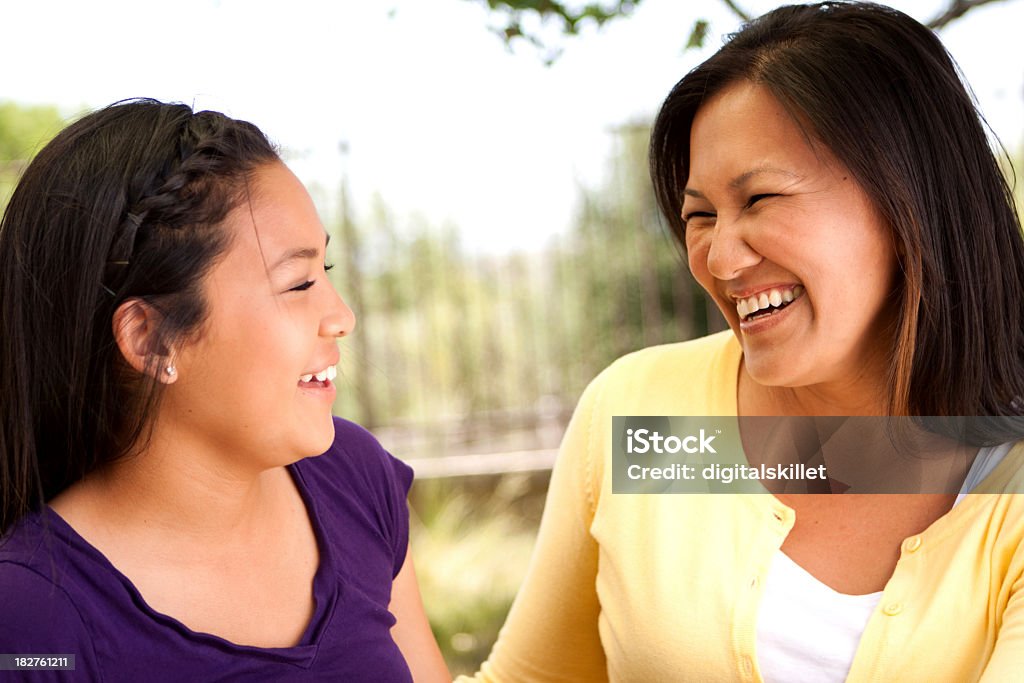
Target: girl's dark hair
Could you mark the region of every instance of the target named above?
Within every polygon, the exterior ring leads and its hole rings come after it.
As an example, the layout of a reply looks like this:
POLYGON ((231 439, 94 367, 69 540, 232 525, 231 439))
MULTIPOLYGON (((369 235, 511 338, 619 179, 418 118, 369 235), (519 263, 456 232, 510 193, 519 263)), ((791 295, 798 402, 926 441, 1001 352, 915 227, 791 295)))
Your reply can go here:
POLYGON ((891 415, 980 415, 1001 416, 1023 414, 1024 378, 1024 243, 1010 188, 989 146, 981 120, 949 54, 933 32, 899 11, 874 4, 826 2, 819 4, 781 7, 744 26, 713 56, 685 76, 671 91, 655 121, 650 144, 650 169, 658 202, 676 237, 682 242, 685 229, 680 213, 688 169, 691 124, 702 103, 735 82, 745 80, 765 88, 850 170, 889 224, 904 276, 900 293, 896 340, 888 376, 891 415))
POLYGON ((116 308, 128 299, 142 299, 160 313, 150 370, 174 344, 198 334, 207 312, 200 283, 231 240, 220 224, 244 196, 249 175, 259 166, 279 159, 264 134, 252 124, 209 111, 194 113, 189 106, 148 100, 120 102, 85 116, 62 131, 32 161, 14 192, 0 224, 0 464, 0 537, 18 520, 96 468, 126 454, 144 440, 148 423, 159 400, 161 386, 153 372, 139 374, 125 362, 114 339, 112 320, 116 308))

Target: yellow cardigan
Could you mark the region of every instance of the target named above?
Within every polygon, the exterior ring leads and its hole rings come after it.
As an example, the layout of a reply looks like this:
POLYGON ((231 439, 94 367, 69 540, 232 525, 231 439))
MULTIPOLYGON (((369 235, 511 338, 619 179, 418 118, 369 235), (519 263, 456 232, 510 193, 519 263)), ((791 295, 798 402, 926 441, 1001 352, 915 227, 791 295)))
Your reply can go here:
MULTIPOLYGON (((475 680, 498 683, 545 682, 761 681, 755 647, 755 622, 769 562, 794 524, 795 512, 769 494, 706 494, 628 495, 611 493, 611 418, 615 415, 735 415, 740 348, 730 331, 693 341, 647 349, 620 359, 593 381, 582 397, 565 436, 551 482, 546 507, 530 569, 492 653, 475 680)), ((899 562, 862 637, 847 681, 924 681, 940 683, 1024 681, 1024 497, 998 492, 1023 489, 1020 462, 1024 447, 1019 443, 978 489, 921 534, 904 540, 899 562)))

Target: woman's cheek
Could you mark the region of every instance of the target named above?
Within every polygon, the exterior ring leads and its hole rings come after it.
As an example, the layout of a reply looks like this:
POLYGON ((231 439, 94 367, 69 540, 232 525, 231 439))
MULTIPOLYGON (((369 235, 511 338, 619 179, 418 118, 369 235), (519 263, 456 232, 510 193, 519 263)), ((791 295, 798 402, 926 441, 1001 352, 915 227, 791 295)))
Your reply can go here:
POLYGON ((686 242, 688 264, 692 275, 705 290, 711 291, 712 279, 707 264, 708 254, 710 245, 705 235, 696 231, 687 231, 686 242))

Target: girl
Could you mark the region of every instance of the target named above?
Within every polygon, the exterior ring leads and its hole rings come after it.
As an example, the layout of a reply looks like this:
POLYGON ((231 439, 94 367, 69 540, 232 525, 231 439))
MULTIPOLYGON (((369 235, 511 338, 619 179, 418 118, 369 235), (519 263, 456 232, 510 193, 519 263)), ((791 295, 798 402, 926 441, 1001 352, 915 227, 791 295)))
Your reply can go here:
POLYGON ((0 348, 0 536, 0 650, 6 653, 74 655, 73 680, 446 680, 448 675, 426 621, 408 551, 407 493, 413 474, 358 426, 331 416, 338 339, 350 333, 356 321, 325 275, 326 235, 307 193, 256 126, 217 113, 145 100, 120 103, 86 116, 59 134, 31 163, 10 201, 0 229, 0 306, 5 330, 0 348))

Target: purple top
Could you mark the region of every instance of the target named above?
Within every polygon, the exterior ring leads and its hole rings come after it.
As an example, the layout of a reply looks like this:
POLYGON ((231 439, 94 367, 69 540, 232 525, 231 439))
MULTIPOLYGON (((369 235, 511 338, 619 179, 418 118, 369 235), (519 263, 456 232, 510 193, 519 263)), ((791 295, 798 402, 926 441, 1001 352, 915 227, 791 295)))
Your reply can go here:
POLYGON ((368 432, 354 424, 335 417, 336 440, 326 453, 288 466, 304 501, 317 537, 320 561, 313 583, 315 612, 298 646, 268 649, 237 645, 214 635, 194 632, 180 622, 149 607, 133 584, 50 508, 21 520, 0 547, 0 654, 75 654, 77 670, 40 673, 0 672, 0 680, 93 681, 288 681, 297 680, 411 682, 410 672, 389 631, 396 621, 388 610, 392 582, 404 563, 408 540, 408 510, 405 498, 412 481, 412 470, 386 452, 368 432))

